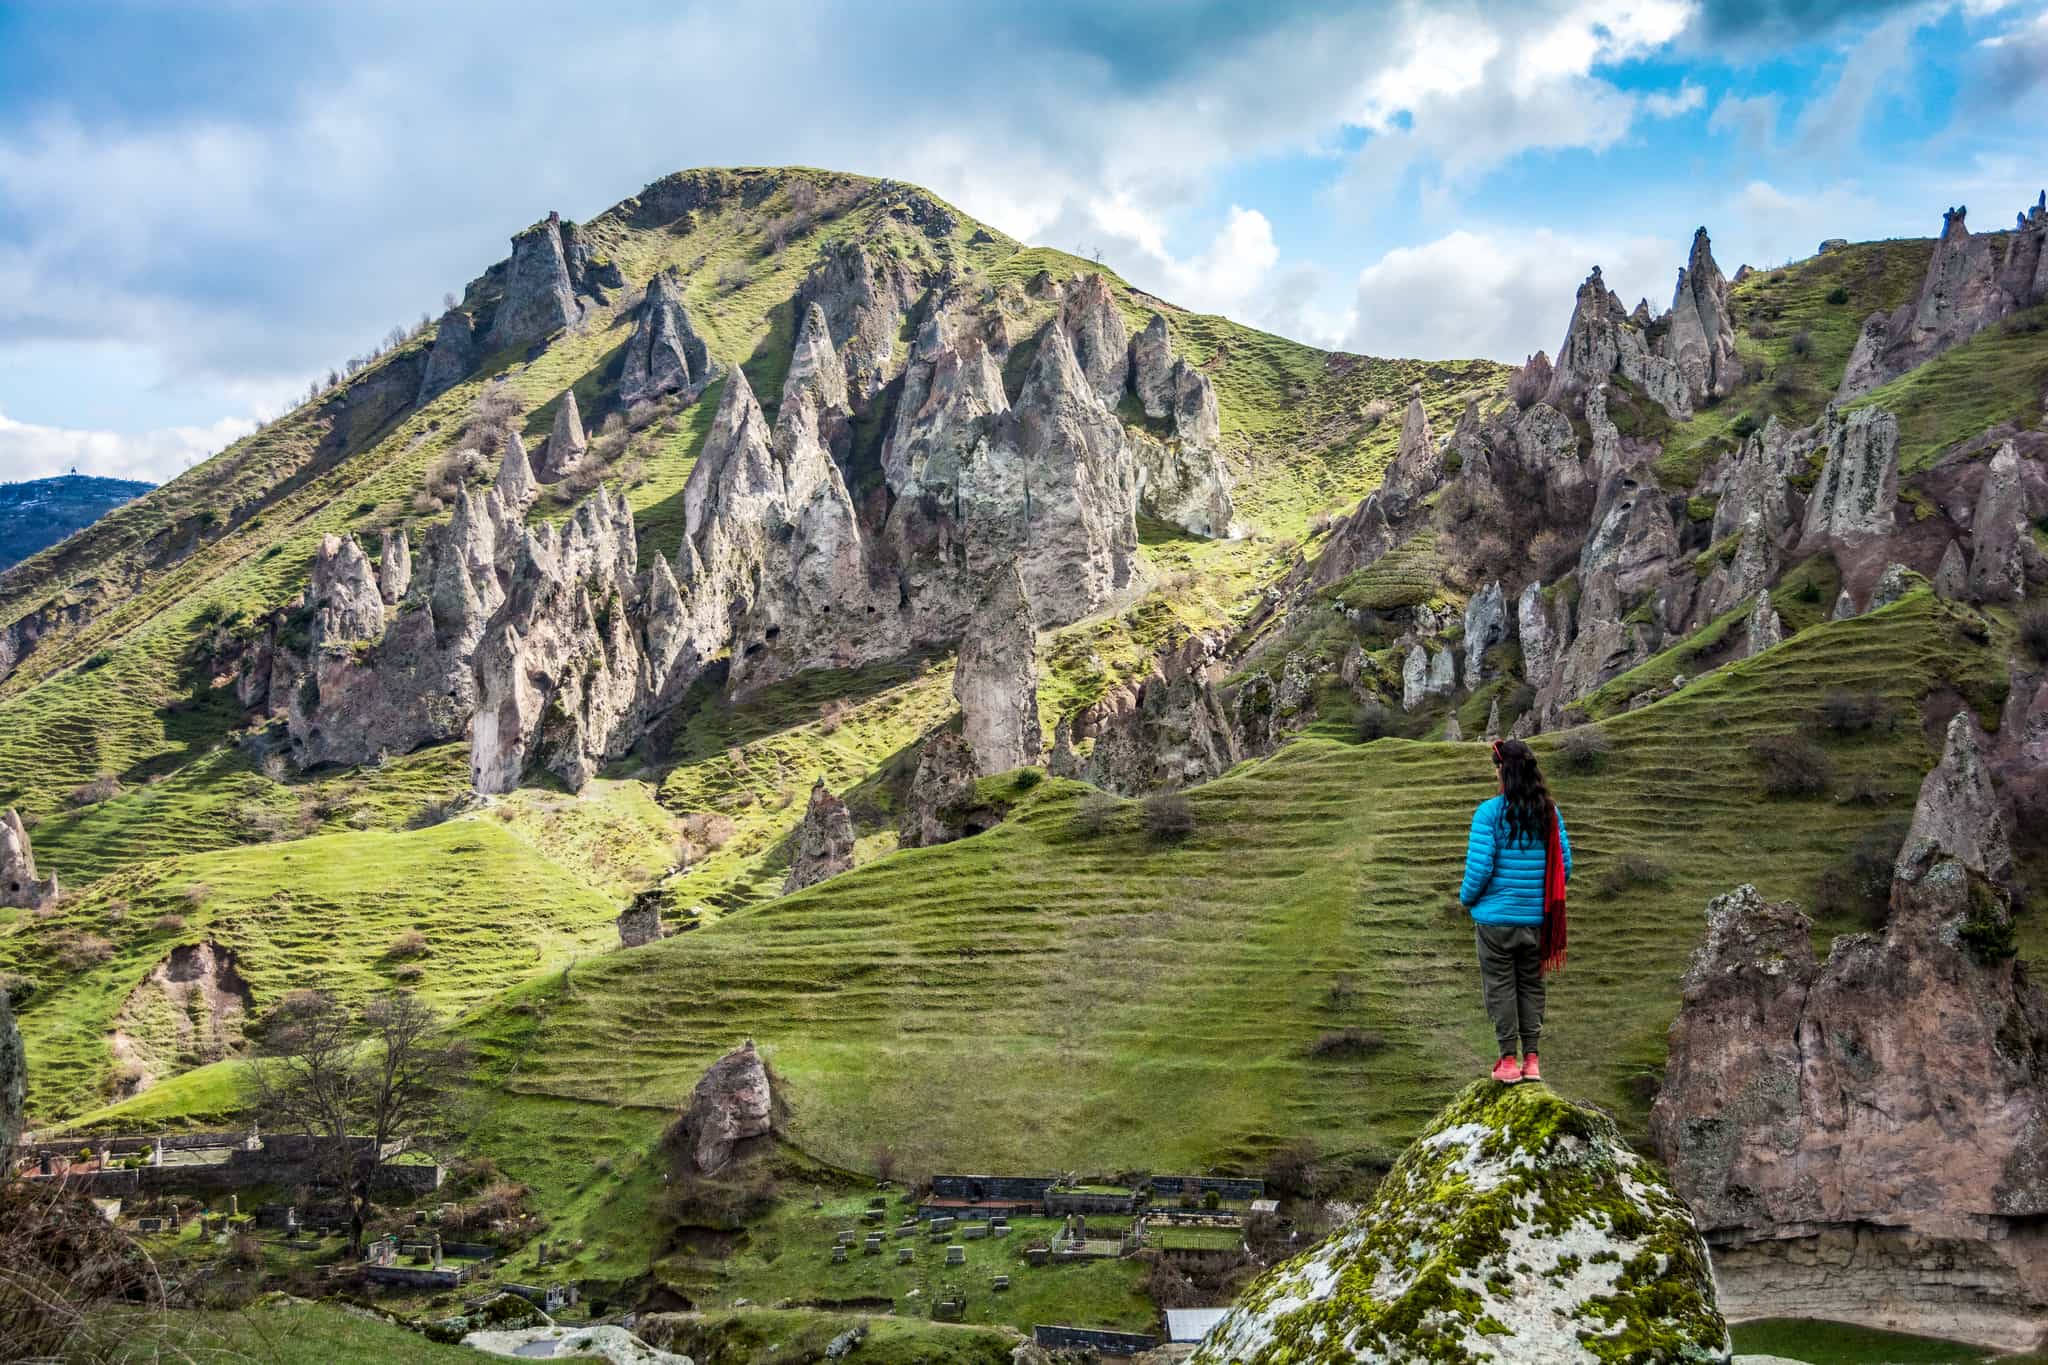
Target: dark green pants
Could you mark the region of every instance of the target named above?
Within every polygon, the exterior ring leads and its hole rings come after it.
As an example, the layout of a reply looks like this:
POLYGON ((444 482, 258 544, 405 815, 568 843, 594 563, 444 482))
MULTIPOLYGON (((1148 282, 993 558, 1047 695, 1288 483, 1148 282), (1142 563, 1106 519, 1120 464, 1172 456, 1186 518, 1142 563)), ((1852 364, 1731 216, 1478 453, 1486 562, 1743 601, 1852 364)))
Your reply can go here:
POLYGON ((1477 923, 1475 927, 1484 1004, 1493 1025, 1501 1055, 1516 1055, 1518 1037, 1522 1053, 1538 1051, 1545 1003, 1545 986, 1539 959, 1539 926, 1477 923))

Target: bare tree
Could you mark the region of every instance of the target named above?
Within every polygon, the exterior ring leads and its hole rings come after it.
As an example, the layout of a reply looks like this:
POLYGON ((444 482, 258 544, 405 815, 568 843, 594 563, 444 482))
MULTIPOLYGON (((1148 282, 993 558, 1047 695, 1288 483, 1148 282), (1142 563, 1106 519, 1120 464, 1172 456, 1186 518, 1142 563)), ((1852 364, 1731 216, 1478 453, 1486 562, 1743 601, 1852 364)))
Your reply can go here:
POLYGON ((466 1075, 467 1049, 444 1037, 438 1015, 412 992, 396 991, 373 999, 355 1015, 323 993, 295 993, 268 1026, 259 1055, 244 1070, 253 1106, 265 1128, 312 1139, 316 1172, 343 1192, 350 1205, 350 1250, 359 1250, 371 1210, 372 1180, 381 1157, 391 1144, 429 1139, 443 1131, 444 1106, 466 1075))

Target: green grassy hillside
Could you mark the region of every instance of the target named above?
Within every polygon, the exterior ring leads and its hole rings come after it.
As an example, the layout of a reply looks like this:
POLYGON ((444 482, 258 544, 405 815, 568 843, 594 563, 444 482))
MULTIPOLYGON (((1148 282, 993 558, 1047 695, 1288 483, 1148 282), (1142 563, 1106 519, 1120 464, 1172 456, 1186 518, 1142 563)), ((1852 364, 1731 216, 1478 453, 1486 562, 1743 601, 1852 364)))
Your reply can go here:
MULTIPOLYGON (((1254 1167, 1277 1142, 1308 1134, 1326 1150, 1384 1160, 1489 1056, 1466 924, 1452 902, 1469 809, 1491 789, 1484 747, 1383 741, 1361 746, 1310 739, 1190 793, 1199 828, 1183 846, 1158 847, 1140 831, 1138 805, 1123 805, 1100 835, 1084 832, 1076 813, 1084 788, 1051 779, 1017 792, 1010 821, 970 841, 904 853, 686 937, 577 966, 571 990, 552 977, 521 987, 473 1025, 513 1092, 611 1105, 673 1106, 712 1057, 747 1036, 766 1046, 793 1102, 792 1140, 826 1161, 859 1167, 884 1145, 919 1170, 954 1165, 1115 1168, 1229 1161, 1254 1167), (1310 1052, 1320 1034, 1349 1026, 1377 1036, 1371 1055, 1320 1059, 1310 1052)), ((1549 1057, 1555 1084, 1639 1119, 1706 899, 1744 880, 1800 900, 1868 825, 1907 812, 1931 753, 1912 717, 1923 693, 1955 681, 1991 702, 1999 658, 1969 641, 1961 613, 1922 594, 1865 619, 1818 625, 1764 656, 1721 670, 1666 701, 1606 722, 1617 751, 1597 772, 1554 766, 1581 863, 1572 967, 1557 981, 1549 1057), (1907 719, 1886 733, 1828 742, 1838 785, 1829 798, 1768 800, 1745 745, 1807 723, 1820 681, 1884 693, 1907 719)))

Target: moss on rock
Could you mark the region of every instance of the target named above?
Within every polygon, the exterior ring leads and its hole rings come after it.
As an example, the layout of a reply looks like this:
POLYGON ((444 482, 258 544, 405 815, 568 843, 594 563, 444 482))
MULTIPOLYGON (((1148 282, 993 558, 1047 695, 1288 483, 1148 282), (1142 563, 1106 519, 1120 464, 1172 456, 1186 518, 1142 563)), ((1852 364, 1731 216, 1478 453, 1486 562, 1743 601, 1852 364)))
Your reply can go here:
POLYGON ((1689 1212, 1654 1167, 1623 1144, 1612 1121, 1535 1084, 1507 1087, 1481 1080, 1455 1099, 1396 1163, 1363 1213, 1324 1243, 1261 1276, 1194 1355, 1195 1365, 1304 1365, 1335 1361, 1702 1362, 1727 1360, 1730 1348, 1704 1246, 1689 1212))

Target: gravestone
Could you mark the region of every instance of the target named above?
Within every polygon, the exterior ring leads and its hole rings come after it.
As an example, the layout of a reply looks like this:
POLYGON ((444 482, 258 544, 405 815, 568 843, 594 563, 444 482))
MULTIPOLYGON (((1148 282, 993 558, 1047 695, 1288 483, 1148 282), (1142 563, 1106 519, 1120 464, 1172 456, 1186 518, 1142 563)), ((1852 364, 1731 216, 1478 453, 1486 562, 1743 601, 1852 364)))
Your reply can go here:
POLYGON ((992 1289, 996 1292, 1006 1292, 1010 1287, 1010 1277, 1006 1274, 994 1276, 992 1280, 992 1289))
POLYGON ((945 1264, 951 1266, 964 1264, 966 1258, 964 1245, 947 1245, 945 1256, 945 1264))
POLYGON ((914 1263, 914 1248, 907 1246, 898 1248, 896 1262, 900 1265, 914 1263))
POLYGON ((843 1244, 835 1244, 831 1250, 831 1264, 843 1264, 847 1262, 847 1247, 843 1244))

